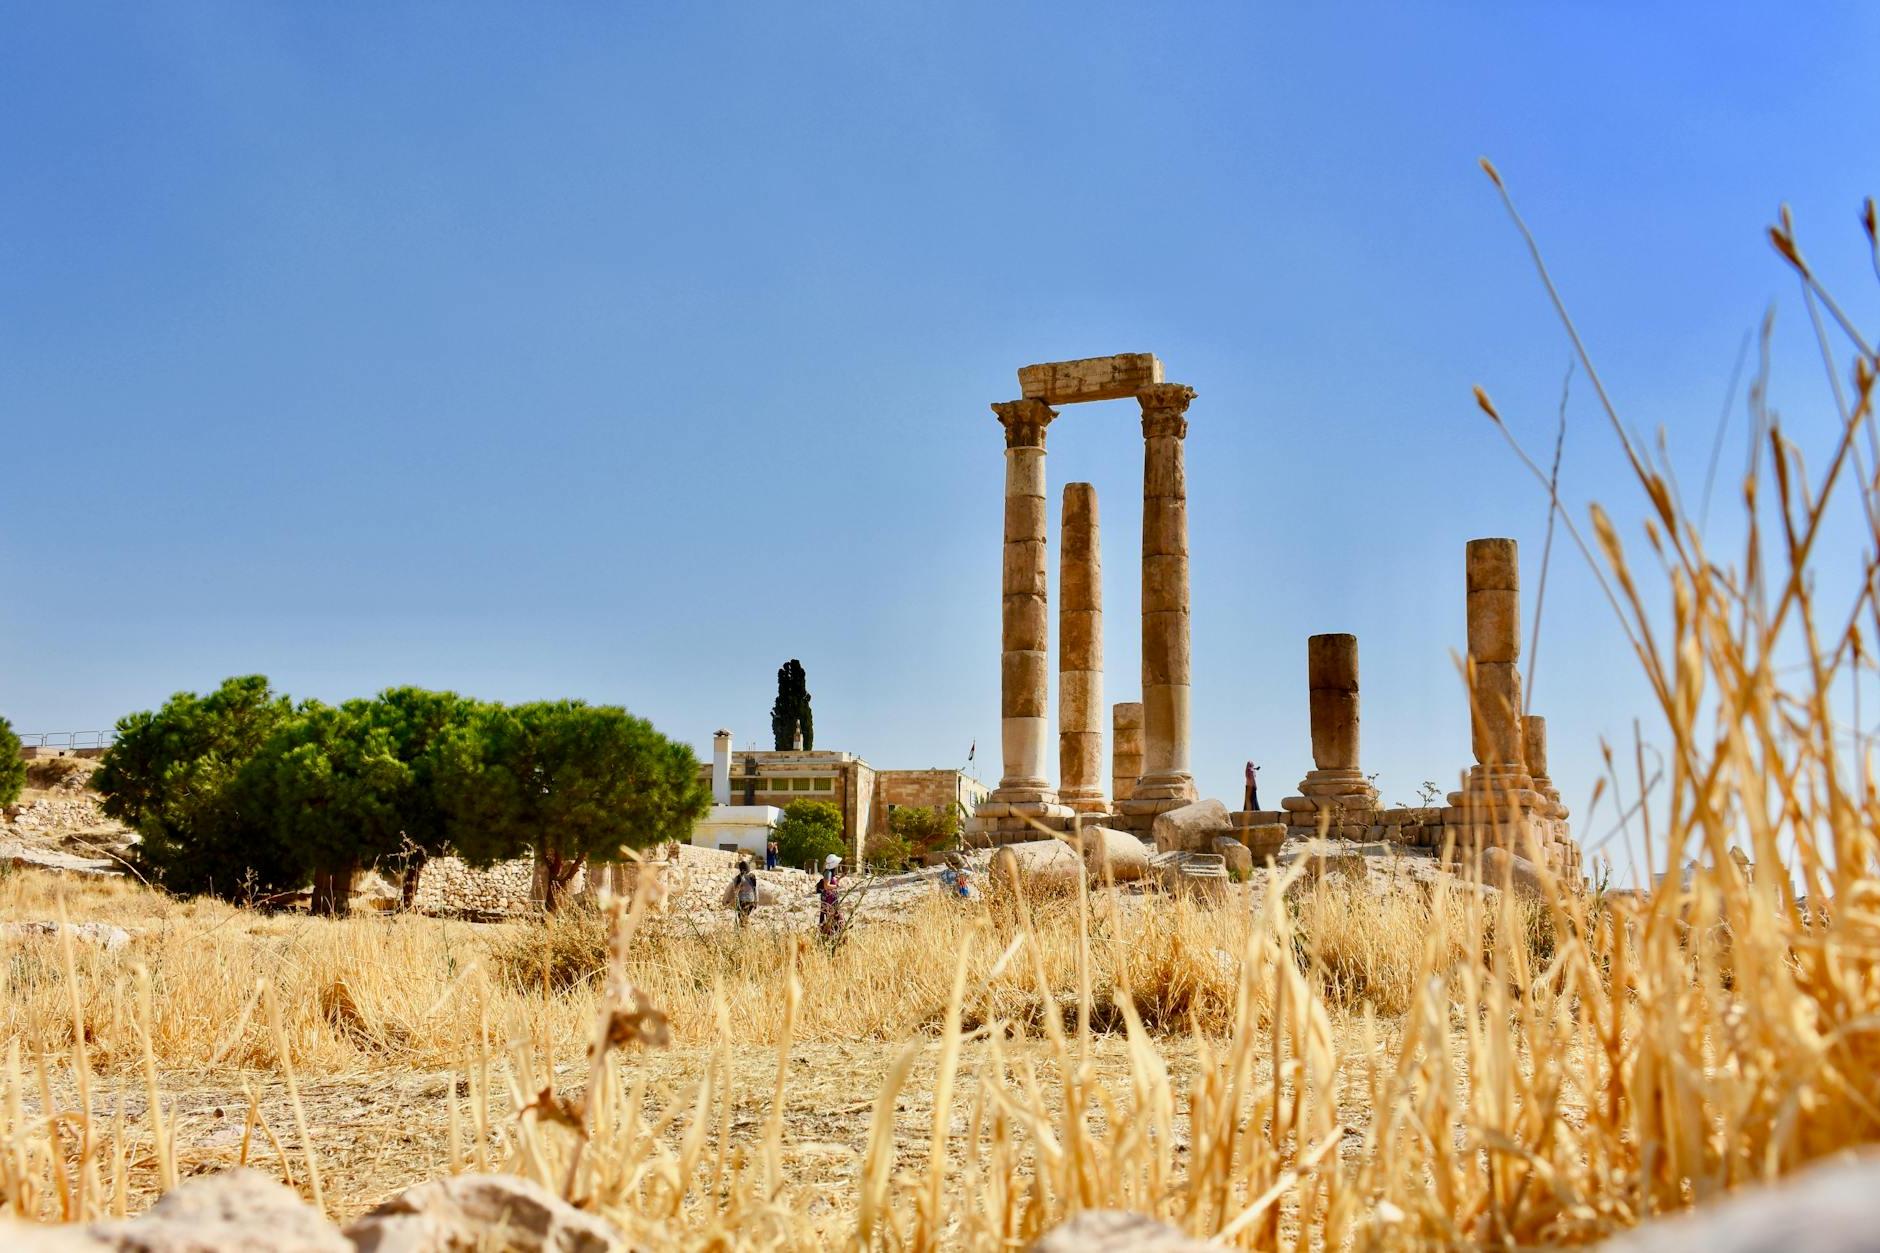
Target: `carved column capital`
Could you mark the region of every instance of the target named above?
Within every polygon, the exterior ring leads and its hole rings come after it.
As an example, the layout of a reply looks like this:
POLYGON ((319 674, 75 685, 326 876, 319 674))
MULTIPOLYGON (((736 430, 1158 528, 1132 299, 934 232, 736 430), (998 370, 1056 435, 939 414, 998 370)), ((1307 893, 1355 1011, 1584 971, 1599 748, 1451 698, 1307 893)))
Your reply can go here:
POLYGON ((1005 431, 1007 448, 1032 447, 1044 448, 1046 427, 1059 415, 1042 400, 1029 398, 1012 401, 992 403, 991 407, 1005 431))
POLYGON ((1177 383, 1159 383, 1146 386, 1136 394, 1141 407, 1144 438, 1171 435, 1178 439, 1185 437, 1187 426, 1185 413, 1197 393, 1192 387, 1177 383))

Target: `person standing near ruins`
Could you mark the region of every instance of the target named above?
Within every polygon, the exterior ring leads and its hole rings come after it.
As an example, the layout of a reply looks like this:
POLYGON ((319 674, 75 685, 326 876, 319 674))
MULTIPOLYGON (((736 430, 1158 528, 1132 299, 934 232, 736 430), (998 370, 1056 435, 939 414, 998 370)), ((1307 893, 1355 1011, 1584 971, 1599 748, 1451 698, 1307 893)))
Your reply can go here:
POLYGON ((766 871, 774 871, 778 868, 779 852, 779 846, 773 838, 767 844, 765 855, 766 871))
POLYGON ((1258 768, 1254 762, 1248 761, 1245 767, 1245 801, 1244 810, 1249 811, 1255 811, 1259 809, 1257 790, 1257 780, 1258 768))
POLYGON ((758 904, 758 882, 749 862, 741 860, 738 864, 738 870, 733 887, 737 922, 741 928, 758 904))
POLYGON ((840 934, 843 922, 839 895, 839 879, 838 875, 841 859, 838 854, 830 854, 825 860, 823 873, 818 880, 816 891, 819 901, 819 931, 823 939, 833 945, 840 934))

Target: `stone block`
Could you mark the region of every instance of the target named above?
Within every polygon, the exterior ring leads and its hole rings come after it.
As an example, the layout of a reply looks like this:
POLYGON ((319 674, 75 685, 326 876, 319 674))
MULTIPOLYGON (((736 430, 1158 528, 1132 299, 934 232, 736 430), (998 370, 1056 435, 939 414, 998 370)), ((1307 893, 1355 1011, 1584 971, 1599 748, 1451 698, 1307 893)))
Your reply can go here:
POLYGON ((1151 556, 1185 557, 1188 551, 1185 496, 1146 496, 1143 505, 1143 537, 1142 548, 1145 564, 1151 556))
POLYGON ((1478 663, 1474 667, 1474 685, 1471 713, 1472 747, 1477 760, 1486 765, 1510 765, 1518 767, 1523 763, 1520 731, 1521 683, 1518 668, 1511 662, 1478 663))
POLYGON ((1048 648, 1048 608, 1044 594, 1007 595, 1002 602, 1002 648, 1044 653, 1048 648))
POLYGON ((1468 654, 1478 663, 1517 662, 1520 655, 1520 600, 1518 591, 1503 589, 1470 590, 1467 597, 1467 630, 1468 654))
POLYGON ((1163 852, 1211 852, 1214 839, 1219 836, 1233 837, 1233 829, 1225 804, 1210 797, 1155 815, 1152 830, 1157 850, 1163 852))
POLYGON ((1150 873, 1149 851, 1138 837, 1125 831, 1099 826, 1084 826, 1082 830, 1085 864, 1094 882, 1102 882, 1106 868, 1110 877, 1119 882, 1139 879, 1150 873))
POLYGON ((1308 637, 1308 690, 1325 689, 1356 692, 1358 688, 1358 656, 1356 635, 1348 634, 1321 634, 1308 637))
POLYGON ((418 1185, 355 1220, 343 1233, 357 1253, 441 1253, 501 1246, 515 1253, 625 1253, 629 1246, 616 1229, 599 1217, 585 1213, 536 1183, 515 1175, 458 1175, 418 1185))
POLYGON ((1074 610, 1066 603, 1059 613, 1059 647, 1063 668, 1070 670, 1102 670, 1102 620, 1100 610, 1074 610))
POLYGON ((1002 594, 1007 596, 1019 594, 1044 596, 1047 588, 1046 545, 1043 538, 1010 540, 1004 544, 1002 563, 1002 594))
POLYGON ((1008 882, 1037 882, 1055 884, 1074 884, 1084 871, 1084 865, 1073 848, 1064 840, 1034 840, 1003 844, 993 858, 991 864, 991 877, 1008 882))
POLYGON ((1134 395, 1144 387, 1164 381, 1162 363, 1151 353, 1127 353, 1100 357, 1034 364, 1021 367, 1017 373, 1023 397, 1053 404, 1126 398, 1134 395))
POLYGON ((1004 499, 1004 535, 1007 540, 1023 538, 1045 538, 1047 534, 1046 522, 1047 518, 1045 497, 1041 496, 1007 494, 1004 499))
POLYGON ((1213 841, 1211 850, 1223 856, 1230 875, 1237 874, 1243 878, 1252 872, 1254 862, 1250 849, 1238 839, 1227 836, 1216 836, 1213 841))
POLYGON ((1519 590, 1518 545, 1515 540, 1506 538, 1483 538, 1468 541, 1466 548, 1466 586, 1469 591, 1486 590, 1519 590))
POLYGON ((1181 445, 1177 443, 1170 446, 1150 446, 1144 462, 1143 496, 1145 500, 1167 500, 1186 501, 1185 458, 1179 454, 1181 445))
POLYGON ((1145 687, 1144 700, 1145 709, 1156 698, 1146 689, 1159 685, 1188 685, 1190 681, 1190 645, 1187 611, 1145 612, 1142 616, 1142 681, 1145 687))
POLYGON ((1008 718, 1042 718, 1048 715, 1048 682, 1047 655, 1042 651, 1010 651, 1002 654, 1002 697, 1001 714, 1008 718))

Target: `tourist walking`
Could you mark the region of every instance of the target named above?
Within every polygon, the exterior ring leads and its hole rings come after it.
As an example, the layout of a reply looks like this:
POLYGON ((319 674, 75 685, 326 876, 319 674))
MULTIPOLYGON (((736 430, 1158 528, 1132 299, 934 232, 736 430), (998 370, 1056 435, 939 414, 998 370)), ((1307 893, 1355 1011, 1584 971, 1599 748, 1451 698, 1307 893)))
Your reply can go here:
POLYGON ((1260 808, 1258 800, 1257 785, 1258 768, 1253 761, 1247 761, 1245 768, 1245 802, 1244 809, 1248 811, 1255 811, 1260 808))
POLYGON ((758 902, 758 882, 749 862, 741 860, 738 864, 738 872, 734 882, 734 901, 738 925, 742 926, 756 907, 758 902))
POLYGON ((823 873, 819 878, 816 889, 819 902, 819 931, 823 939, 832 946, 839 939, 843 922, 839 893, 839 868, 842 860, 839 855, 829 854, 825 860, 823 873))

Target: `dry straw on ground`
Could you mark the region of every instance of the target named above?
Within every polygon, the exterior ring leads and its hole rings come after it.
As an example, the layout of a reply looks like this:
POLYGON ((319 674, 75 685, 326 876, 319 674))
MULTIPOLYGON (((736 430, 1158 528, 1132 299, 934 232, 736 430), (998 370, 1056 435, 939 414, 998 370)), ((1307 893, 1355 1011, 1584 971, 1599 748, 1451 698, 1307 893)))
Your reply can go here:
MULTIPOLYGON (((1606 513, 1592 516, 1597 561, 1660 708, 1668 778, 1649 833, 1659 866, 1701 865, 1637 908, 1550 886, 1538 906, 1460 886, 1374 896, 1350 883, 1271 884, 1254 910, 1126 909, 1099 890, 1049 902, 998 900, 858 932, 835 954, 786 937, 688 934, 632 915, 611 920, 612 958, 597 959, 597 923, 566 920, 541 937, 405 918, 332 924, 256 917, 200 903, 159 905, 128 888, 85 888, 65 909, 147 928, 126 953, 81 952, 68 940, 30 940, 7 953, 0 1182, 15 1213, 50 1219, 120 1207, 141 1171, 168 1180, 179 1168, 165 1073, 209 1066, 301 1075, 316 1106, 288 1090, 267 1115, 251 1103, 242 1136, 312 1192, 321 1173, 318 1083, 441 1066, 461 1075, 435 1098, 454 1165, 506 1165, 604 1213, 657 1248, 1014 1247, 1080 1207, 1126 1205, 1238 1246, 1465 1247, 1581 1242, 1873 1140, 1880 1131, 1880 810, 1858 731, 1851 749, 1836 714, 1871 664, 1863 642, 1880 634, 1871 563, 1845 603, 1827 604, 1810 568, 1823 527, 1856 517, 1871 562, 1880 551, 1873 352, 1811 275, 1785 223, 1776 243, 1800 275, 1827 353, 1858 356, 1822 470, 1810 478, 1776 420, 1757 405, 1761 454, 1743 489, 1752 526, 1740 561, 1715 565, 1671 483, 1628 438, 1589 360, 1581 361, 1646 492, 1653 576, 1634 566, 1606 513), (838 1105, 868 1119, 860 1144, 826 1144, 815 1120, 838 1105), (674 1086, 650 1049, 669 1031, 701 1064, 674 1086), (882 1041, 886 1073, 861 1085, 843 1041, 882 1041), (1759 869, 1752 880, 1728 856, 1740 843, 1759 869), (121 1089, 146 1089, 135 1114, 121 1089)), ((47 906, 42 884, 15 880, 3 888, 10 909, 47 906)))

